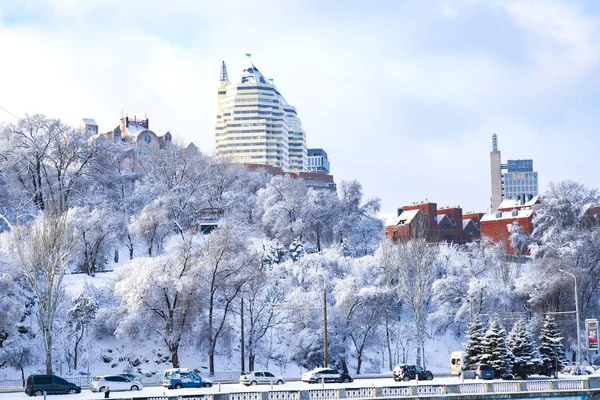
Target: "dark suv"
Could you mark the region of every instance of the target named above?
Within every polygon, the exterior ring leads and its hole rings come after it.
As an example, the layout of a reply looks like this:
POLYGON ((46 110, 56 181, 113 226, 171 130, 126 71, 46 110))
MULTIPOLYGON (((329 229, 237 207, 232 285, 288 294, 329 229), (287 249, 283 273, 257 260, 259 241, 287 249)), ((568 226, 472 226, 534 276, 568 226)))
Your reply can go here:
POLYGON ((433 375, 430 371, 426 370, 419 366, 403 364, 399 364, 394 368, 393 373, 393 377, 395 381, 407 381, 416 379, 417 374, 419 380, 433 380, 433 375))
POLYGON ((26 382, 25 393, 30 396, 42 396, 45 391, 48 394, 73 394, 81 392, 81 387, 69 382, 62 378, 54 375, 30 375, 26 382))

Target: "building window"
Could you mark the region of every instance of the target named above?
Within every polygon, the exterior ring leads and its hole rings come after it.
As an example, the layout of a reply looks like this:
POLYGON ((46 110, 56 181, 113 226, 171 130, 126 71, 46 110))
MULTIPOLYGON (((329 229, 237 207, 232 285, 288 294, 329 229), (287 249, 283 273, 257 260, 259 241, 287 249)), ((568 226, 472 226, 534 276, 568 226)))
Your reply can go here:
POLYGON ((444 224, 442 228, 444 230, 448 230, 449 228, 447 224, 444 224))
POLYGON ((469 229, 467 233, 472 236, 476 233, 475 232, 473 229, 469 229))
POLYGON ((398 232, 397 231, 393 231, 393 237, 396 238, 397 238, 398 235, 397 234, 398 232))

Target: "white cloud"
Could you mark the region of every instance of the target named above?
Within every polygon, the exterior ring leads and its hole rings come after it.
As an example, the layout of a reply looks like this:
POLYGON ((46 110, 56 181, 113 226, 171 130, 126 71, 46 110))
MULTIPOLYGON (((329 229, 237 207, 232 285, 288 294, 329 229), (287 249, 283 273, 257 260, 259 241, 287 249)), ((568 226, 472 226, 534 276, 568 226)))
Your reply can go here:
MULTIPOLYGON (((323 147, 329 153, 336 179, 360 179, 368 196, 382 196, 385 211, 427 197, 442 204, 460 204, 469 209, 486 209, 489 196, 489 150, 491 133, 498 133, 505 158, 534 158, 543 182, 568 173, 585 182, 594 182, 588 167, 574 164, 558 169, 548 155, 571 124, 557 125, 545 107, 567 111, 578 108, 578 83, 585 84, 598 69, 598 21, 565 3, 511 1, 492 6, 489 2, 448 1, 439 9, 423 3, 392 2, 380 9, 351 5, 342 9, 298 1, 270 2, 259 8, 249 2, 185 2, 94 0, 90 1, 58 0, 0 9, 0 53, 3 57, 0 79, 0 105, 15 113, 40 112, 77 124, 80 117, 95 118, 104 132, 116 126, 122 110, 130 115, 148 115, 152 129, 171 132, 196 142, 203 151, 213 153, 217 81, 221 59, 227 62, 231 79, 238 79, 245 61, 243 54, 251 51, 257 66, 270 77, 291 103, 296 105, 307 134, 308 146, 323 147), (493 20, 498 30, 495 42, 480 38, 477 23, 484 24, 493 20), (4 23, 9 13, 23 6, 23 20, 4 23), (464 185, 465 173, 475 176, 464 185)), ((564 141, 559 148, 568 155, 581 150, 581 142, 592 139, 596 126, 584 120, 579 142, 564 141)), ((11 116, 1 112, 0 120, 10 120, 11 116)), ((588 157, 582 149, 580 159, 588 157)))

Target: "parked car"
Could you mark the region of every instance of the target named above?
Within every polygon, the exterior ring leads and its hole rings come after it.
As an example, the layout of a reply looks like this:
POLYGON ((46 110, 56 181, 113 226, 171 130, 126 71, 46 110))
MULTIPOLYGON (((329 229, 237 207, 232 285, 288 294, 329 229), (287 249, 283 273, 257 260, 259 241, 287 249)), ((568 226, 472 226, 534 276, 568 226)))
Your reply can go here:
POLYGON ((332 368, 317 368, 302 374, 302 382, 312 383, 316 383, 321 382, 323 378, 325 383, 346 383, 353 382, 353 378, 349 375, 345 373, 340 372, 336 369, 332 368))
POLYGON ((416 365, 398 364, 393 371, 393 377, 395 381, 407 381, 411 380, 416 379, 417 375, 419 380, 433 380, 433 375, 431 371, 425 370, 421 367, 416 365))
POLYGON ((106 375, 102 376, 96 376, 92 382, 89 389, 93 392, 104 392, 105 388, 109 387, 111 392, 114 391, 137 391, 143 389, 143 385, 139 381, 135 380, 131 380, 121 375, 106 375))
POLYGON ((205 378, 195 371, 187 368, 175 368, 165 370, 163 378, 163 386, 169 389, 194 388, 209 387, 213 387, 213 381, 205 378))
POLYGON ((494 379, 494 372, 491 366, 486 364, 473 364, 471 365, 467 365, 465 369, 461 372, 464 376, 465 379, 494 379))
POLYGON ((280 376, 276 376, 270 372, 266 371, 254 371, 247 374, 240 375, 240 383, 248 386, 252 385, 252 386, 260 384, 271 384, 281 385, 285 383, 285 380, 280 376))
POLYGON ((30 396, 42 396, 45 392, 48 394, 73 394, 81 392, 81 387, 69 382, 62 378, 55 375, 30 375, 27 379, 25 389, 25 393, 30 396))
POLYGON ((141 382, 141 379, 140 379, 135 375, 127 373, 124 373, 120 374, 116 374, 122 376, 132 381, 137 381, 141 382))

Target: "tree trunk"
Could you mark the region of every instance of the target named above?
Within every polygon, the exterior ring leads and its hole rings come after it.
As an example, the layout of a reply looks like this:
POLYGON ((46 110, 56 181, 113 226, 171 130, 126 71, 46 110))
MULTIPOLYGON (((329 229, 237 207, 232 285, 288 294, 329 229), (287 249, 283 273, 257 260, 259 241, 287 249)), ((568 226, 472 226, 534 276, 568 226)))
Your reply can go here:
POLYGON ((359 375, 360 375, 360 371, 362 363, 362 351, 358 353, 357 362, 356 374, 359 375))
POLYGON ((347 364, 345 359, 344 358, 341 362, 343 372, 346 373, 348 373, 348 369, 347 364))
POLYGON ((172 367, 175 368, 179 368, 178 348, 178 345, 171 347, 172 365, 172 367))
POLYGON ((209 370, 210 376, 214 376, 215 369, 214 368, 215 363, 214 362, 214 350, 211 348, 209 352, 209 370))
POLYGON ((22 382, 23 388, 24 388, 26 383, 25 380, 24 373, 24 369, 22 365, 20 365, 19 368, 21 372, 22 382))
POLYGON ((249 370, 250 372, 254 371, 255 365, 255 360, 256 356, 252 353, 250 353, 248 359, 248 364, 249 370))
POLYGON ((46 371, 46 375, 53 375, 52 356, 52 338, 49 327, 45 327, 43 335, 44 337, 45 351, 46 361, 45 359, 46 371))
POLYGON ((81 333, 78 338, 76 338, 75 346, 74 351, 74 360, 73 369, 76 370, 77 370, 78 364, 78 347, 83 337, 84 333, 84 327, 82 323, 82 326, 81 333))
POLYGON ((392 351, 391 344, 391 339, 390 335, 389 322, 387 316, 386 317, 386 340, 388 353, 389 365, 389 370, 392 371, 393 369, 392 351))

